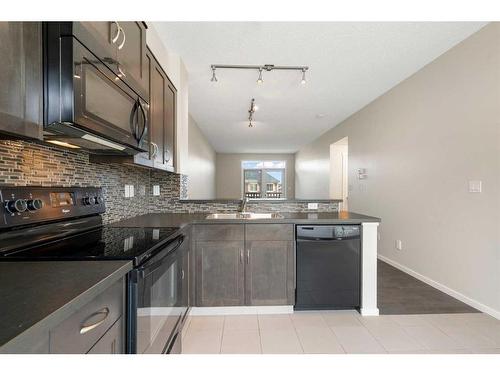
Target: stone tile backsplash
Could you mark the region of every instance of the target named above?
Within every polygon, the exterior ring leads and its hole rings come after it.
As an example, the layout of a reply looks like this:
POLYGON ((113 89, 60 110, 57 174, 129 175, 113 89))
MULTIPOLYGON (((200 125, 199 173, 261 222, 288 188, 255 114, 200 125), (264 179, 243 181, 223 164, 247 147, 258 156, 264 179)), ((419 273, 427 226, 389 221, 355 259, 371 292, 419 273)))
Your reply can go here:
POLYGON ((16 186, 95 186, 103 188, 103 193, 106 203, 107 211, 103 218, 107 223, 138 215, 148 213, 150 171, 144 168, 115 164, 98 164, 89 162, 89 155, 83 152, 74 152, 67 150, 35 143, 22 141, 2 141, 0 143, 0 185, 16 186), (125 184, 133 184, 135 188, 135 197, 124 199, 124 188, 125 184))
MULTIPOLYGON (((103 217, 105 224, 130 217, 148 213, 171 212, 224 212, 238 210, 239 201, 217 202, 182 202, 187 198, 188 176, 164 172, 128 165, 89 162, 89 155, 84 152, 77 152, 32 142, 22 141, 0 140, 0 185, 19 186, 93 186, 102 187, 107 209, 103 217), (124 188, 125 184, 134 185, 135 196, 131 198, 124 198, 124 188), (153 185, 160 185, 160 196, 152 196, 153 185)), ((299 202, 268 203, 267 202, 249 203, 248 210, 256 212, 275 211, 288 212, 307 211, 307 203, 299 202)), ((338 211, 337 203, 319 203, 318 211, 338 211)))

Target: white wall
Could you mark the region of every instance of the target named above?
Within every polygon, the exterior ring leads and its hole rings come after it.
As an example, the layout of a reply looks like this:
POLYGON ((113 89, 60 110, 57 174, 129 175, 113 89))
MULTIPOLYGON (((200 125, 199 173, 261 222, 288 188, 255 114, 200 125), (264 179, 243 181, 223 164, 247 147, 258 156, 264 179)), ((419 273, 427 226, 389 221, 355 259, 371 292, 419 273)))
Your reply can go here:
POLYGON ((177 90, 177 109, 176 118, 177 122, 176 135, 177 146, 176 151, 176 169, 177 173, 188 174, 188 119, 189 115, 188 108, 188 73, 181 58, 177 55, 168 51, 158 34, 153 24, 148 22, 147 39, 147 44, 177 90))
POLYGON ((205 136, 201 131, 193 118, 189 115, 189 123, 188 140, 189 138, 188 158, 189 162, 188 167, 188 199, 215 199, 215 175, 216 153, 215 151, 205 136))
POLYGON ((216 164, 216 195, 218 199, 241 199, 243 179, 242 175, 241 162, 245 160, 286 160, 286 183, 287 199, 294 199, 295 195, 295 189, 294 185, 295 177, 295 167, 294 154, 243 154, 217 153, 216 164))
POLYGON ((330 144, 344 137, 349 136, 349 198, 350 210, 381 217, 379 254, 456 292, 477 306, 500 317, 500 23, 488 25, 310 144, 300 150, 296 155, 296 196, 302 198, 328 198, 328 161, 330 144), (483 180, 483 192, 479 194, 468 193, 468 181, 472 179, 483 180), (358 181, 355 170, 366 167, 367 179, 358 181), (398 252, 393 244, 397 238, 403 240, 403 250, 398 252))

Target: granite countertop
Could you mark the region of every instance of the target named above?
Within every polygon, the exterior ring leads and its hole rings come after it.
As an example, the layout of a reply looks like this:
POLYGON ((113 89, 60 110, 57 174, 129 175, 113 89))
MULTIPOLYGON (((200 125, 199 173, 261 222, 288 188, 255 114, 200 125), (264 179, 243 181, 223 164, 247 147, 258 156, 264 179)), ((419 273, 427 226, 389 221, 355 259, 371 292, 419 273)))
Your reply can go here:
POLYGON ((110 224, 111 226, 124 227, 183 227, 190 224, 219 223, 280 223, 303 224, 360 224, 364 222, 381 222, 379 218, 359 214, 351 212, 293 212, 289 213, 279 212, 282 218, 262 219, 207 219, 208 213, 152 213, 134 217, 110 224))
MULTIPOLYGON (((249 204, 256 203, 275 203, 279 204, 288 203, 339 203, 344 201, 341 199, 278 199, 274 198, 270 199, 254 198, 250 198, 248 202, 249 204)), ((181 199, 180 202, 183 203, 238 203, 242 201, 242 199, 234 198, 220 198, 216 199, 181 199)))
POLYGON ((28 337, 42 335, 114 283, 132 269, 132 261, 81 261, 75 262, 48 261, 44 262, 0 262, 0 352, 7 351, 10 344, 28 337))

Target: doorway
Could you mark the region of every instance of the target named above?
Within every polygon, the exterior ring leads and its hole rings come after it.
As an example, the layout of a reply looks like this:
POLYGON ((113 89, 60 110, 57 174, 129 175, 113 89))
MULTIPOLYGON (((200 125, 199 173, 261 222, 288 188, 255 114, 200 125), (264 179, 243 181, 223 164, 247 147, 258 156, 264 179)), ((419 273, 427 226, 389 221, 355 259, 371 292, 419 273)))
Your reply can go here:
POLYGON ((342 200, 339 209, 342 211, 348 211, 348 137, 345 137, 330 145, 330 185, 329 194, 331 199, 338 199, 342 200))

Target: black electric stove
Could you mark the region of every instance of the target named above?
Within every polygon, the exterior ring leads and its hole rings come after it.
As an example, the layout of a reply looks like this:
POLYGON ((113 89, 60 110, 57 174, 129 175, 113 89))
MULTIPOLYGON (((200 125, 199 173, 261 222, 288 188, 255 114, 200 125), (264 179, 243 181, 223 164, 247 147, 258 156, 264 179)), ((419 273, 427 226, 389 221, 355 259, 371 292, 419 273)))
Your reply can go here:
POLYGON ((155 249, 167 242, 180 230, 176 227, 160 228, 129 228, 103 225, 100 215, 105 209, 101 191, 97 188, 5 188, 0 190, 3 203, 3 222, 0 226, 0 261, 39 260, 122 260, 133 260, 136 267, 155 254, 155 249))
POLYGON ((133 260, 135 266, 142 264, 150 257, 154 255, 156 248, 170 239, 174 234, 178 232, 178 228, 122 228, 104 226, 75 235, 23 248, 17 248, 1 252, 3 260, 17 261, 22 260, 67 260, 133 260))
POLYGON ((178 346, 178 328, 188 309, 188 264, 189 242, 181 230, 175 227, 157 228, 146 227, 134 228, 103 225, 101 214, 105 213, 105 201, 100 188, 62 187, 0 187, 0 261, 31 261, 132 260, 135 268, 127 275, 127 353, 170 353, 178 346), (162 326, 152 325, 151 321, 158 321, 162 326))

